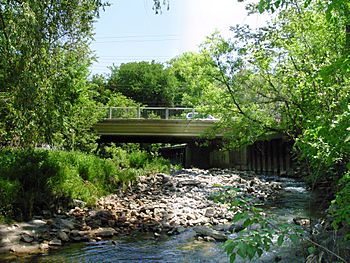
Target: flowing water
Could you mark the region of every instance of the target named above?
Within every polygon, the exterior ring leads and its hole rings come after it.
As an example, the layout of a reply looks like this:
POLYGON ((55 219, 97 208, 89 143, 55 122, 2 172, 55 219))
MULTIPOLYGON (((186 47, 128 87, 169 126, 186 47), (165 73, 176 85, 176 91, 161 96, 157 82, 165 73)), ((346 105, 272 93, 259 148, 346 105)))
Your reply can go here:
MULTIPOLYGON (((229 262, 228 258, 222 248, 222 243, 216 242, 196 241, 194 231, 189 229, 181 234, 169 237, 166 236, 157 238, 143 234, 136 234, 132 236, 124 237, 119 237, 113 240, 107 240, 96 242, 89 242, 69 245, 45 255, 40 255, 25 259, 18 259, 10 262, 92 262, 96 263, 101 262, 207 262, 229 262)), ((317 217, 317 206, 315 203, 316 198, 313 193, 307 190, 304 183, 295 179, 266 176, 262 176, 260 179, 268 181, 276 181, 282 183, 283 189, 278 197, 273 203, 269 204, 265 211, 268 215, 277 217, 279 222, 291 222, 294 217, 317 217)), ((276 262, 278 257, 279 262, 304 262, 304 260, 295 247, 291 244, 287 244, 286 246, 273 248, 271 252, 263 254, 263 257, 253 262, 276 262)))

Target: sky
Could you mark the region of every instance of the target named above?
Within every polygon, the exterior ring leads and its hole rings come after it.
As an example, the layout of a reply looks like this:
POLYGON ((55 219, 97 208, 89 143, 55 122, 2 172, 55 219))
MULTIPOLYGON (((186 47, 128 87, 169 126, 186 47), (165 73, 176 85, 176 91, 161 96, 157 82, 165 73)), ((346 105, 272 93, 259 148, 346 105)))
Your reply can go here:
POLYGON ((262 25, 267 18, 261 15, 248 16, 245 7, 245 3, 240 3, 236 0, 170 0, 169 11, 165 7, 161 14, 155 14, 153 8, 153 0, 109 0, 110 6, 100 13, 100 17, 95 24, 95 39, 90 46, 98 60, 90 67, 92 74, 106 74, 110 73, 109 66, 136 61, 155 61, 163 63, 187 51, 198 52, 200 44, 211 34, 217 30, 225 37, 230 37, 229 27, 238 24, 248 24, 253 28, 262 25))

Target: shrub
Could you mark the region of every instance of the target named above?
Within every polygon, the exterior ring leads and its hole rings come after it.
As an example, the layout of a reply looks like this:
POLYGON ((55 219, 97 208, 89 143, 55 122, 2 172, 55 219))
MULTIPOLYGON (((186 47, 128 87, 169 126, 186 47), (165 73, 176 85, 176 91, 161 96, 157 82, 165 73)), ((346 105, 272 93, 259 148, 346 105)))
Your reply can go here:
POLYGON ((73 199, 77 198, 89 203, 93 204, 97 198, 112 191, 116 186, 118 182, 118 177, 117 169, 111 160, 104 160, 92 155, 88 155, 78 152, 51 151, 43 150, 30 150, 6 149, 0 152, 0 213, 3 215, 23 219, 30 218, 34 212, 38 212, 43 209, 49 209, 68 204, 73 199))
MULTIPOLYGON (((339 182, 339 186, 340 190, 336 193, 336 197, 335 198, 332 202, 330 208, 331 213, 334 219, 333 223, 333 227, 338 230, 339 226, 346 225, 350 226, 350 171, 343 176, 339 182)), ((350 234, 349 234, 345 237, 350 240, 350 234)))
POLYGON ((130 152, 112 145, 105 153, 109 158, 103 159, 97 156, 73 151, 69 152, 38 149, 34 150, 14 149, 4 149, 0 151, 0 217, 8 217, 20 220, 31 218, 33 214, 45 209, 55 209, 69 205, 72 199, 79 199, 93 205, 99 197, 114 192, 120 186, 128 186, 140 175, 145 175, 159 171, 168 172, 171 164, 158 156, 152 160, 151 156, 145 152, 138 149, 132 148, 130 152))

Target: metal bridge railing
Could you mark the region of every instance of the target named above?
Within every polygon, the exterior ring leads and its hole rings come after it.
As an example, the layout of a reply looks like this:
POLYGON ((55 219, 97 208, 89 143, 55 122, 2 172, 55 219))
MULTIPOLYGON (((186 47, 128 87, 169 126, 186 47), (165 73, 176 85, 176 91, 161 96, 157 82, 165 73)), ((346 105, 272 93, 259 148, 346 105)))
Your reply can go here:
POLYGON ((105 108, 106 112, 105 118, 108 119, 167 119, 165 120, 172 119, 176 120, 181 119, 186 119, 186 115, 191 112, 194 116, 195 108, 173 107, 109 107, 105 108))

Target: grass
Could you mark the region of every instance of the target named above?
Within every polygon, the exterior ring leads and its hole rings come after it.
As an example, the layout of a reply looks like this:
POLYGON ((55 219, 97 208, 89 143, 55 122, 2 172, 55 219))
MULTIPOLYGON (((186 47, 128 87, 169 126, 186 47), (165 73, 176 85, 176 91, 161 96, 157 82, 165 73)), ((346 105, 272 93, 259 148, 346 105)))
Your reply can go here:
POLYGON ((148 153, 137 149, 130 152, 116 147, 112 147, 113 154, 102 158, 98 156, 74 151, 69 152, 63 151, 35 149, 30 150, 7 148, 0 151, 0 221, 7 219, 23 220, 31 218, 34 214, 39 213, 44 209, 51 210, 69 206, 73 199, 80 199, 92 207, 98 198, 114 192, 119 188, 130 185, 138 176, 159 172, 168 172, 170 168, 170 163, 159 157, 152 158, 148 153))

